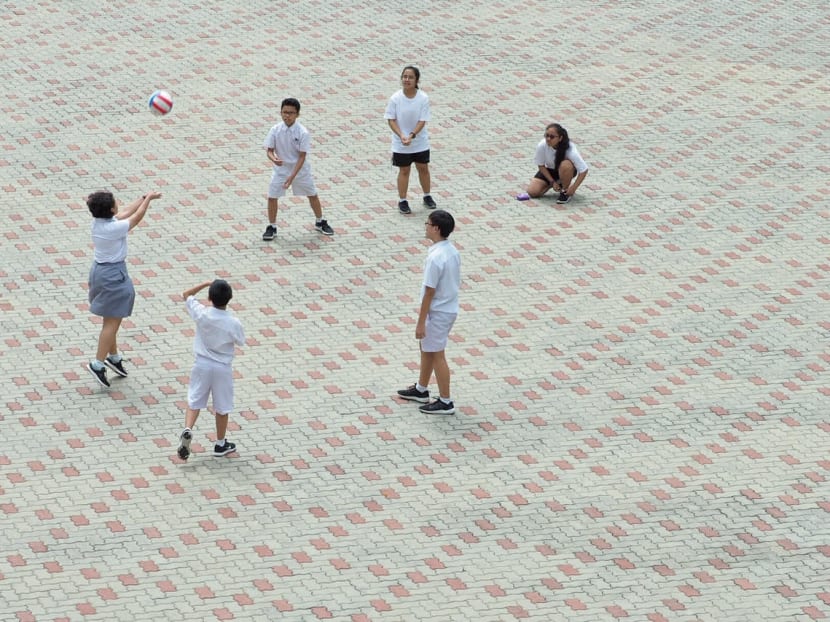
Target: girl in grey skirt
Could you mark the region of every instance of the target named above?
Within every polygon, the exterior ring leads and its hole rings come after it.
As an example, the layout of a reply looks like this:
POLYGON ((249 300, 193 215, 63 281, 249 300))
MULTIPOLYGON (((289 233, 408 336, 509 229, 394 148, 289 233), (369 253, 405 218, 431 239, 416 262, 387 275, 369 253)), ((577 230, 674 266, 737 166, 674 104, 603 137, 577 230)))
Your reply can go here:
POLYGON ((106 366, 122 378, 128 376, 117 348, 117 333, 123 319, 131 315, 135 298, 135 291, 126 267, 127 245, 127 235, 143 218, 151 202, 162 195, 158 192, 151 192, 127 206, 119 209, 119 203, 111 192, 101 191, 88 196, 87 205, 93 217, 92 236, 94 251, 94 260, 89 273, 89 299, 91 312, 104 318, 98 342, 96 358, 88 363, 87 368, 102 386, 109 387, 110 383, 107 377, 106 366))

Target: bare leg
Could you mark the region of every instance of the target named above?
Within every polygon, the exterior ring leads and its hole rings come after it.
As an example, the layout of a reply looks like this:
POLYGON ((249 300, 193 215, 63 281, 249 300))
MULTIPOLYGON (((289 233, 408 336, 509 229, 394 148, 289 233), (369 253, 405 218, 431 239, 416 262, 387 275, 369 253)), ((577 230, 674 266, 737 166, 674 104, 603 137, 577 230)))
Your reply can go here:
POLYGON ((411 167, 410 165, 406 167, 399 167, 397 178, 397 187, 400 200, 404 199, 407 197, 411 167))
POLYGON ((197 419, 201 410, 195 409, 187 408, 186 411, 185 424, 185 428, 192 429, 195 425, 197 419))
POLYGON ((276 221, 278 210, 278 199, 269 197, 267 201, 267 208, 269 223, 276 223, 276 221))
POLYGON ((313 211, 315 216, 318 220, 322 219, 322 209, 320 200, 318 195, 308 197, 310 205, 313 211))
POLYGON ((100 361, 104 361, 108 354, 117 354, 117 346, 116 337, 123 318, 104 317, 98 343, 96 359, 100 361))
POLYGON ((421 359, 418 384, 425 387, 428 386, 433 372, 434 364, 434 353, 430 352, 424 352, 422 349, 421 354, 421 359))
POLYGON ((560 163, 559 172, 560 180, 563 190, 567 190, 572 182, 576 172, 573 163, 569 160, 564 160, 560 163))
POLYGON ((431 190, 431 178, 428 163, 416 163, 415 165, 418 173, 419 179, 420 184, 424 194, 430 194, 431 190))
POLYGON ((215 413, 216 431, 217 439, 225 439, 228 425, 228 421, 229 417, 227 413, 223 414, 215 413))
POLYGON ((439 396, 448 399, 451 397, 450 390, 450 370, 445 355, 445 351, 443 351, 433 353, 433 366, 439 390, 439 396))
POLYGON ((546 181, 533 177, 530 182, 527 189, 527 193, 530 197, 537 198, 545 194, 551 187, 546 181))

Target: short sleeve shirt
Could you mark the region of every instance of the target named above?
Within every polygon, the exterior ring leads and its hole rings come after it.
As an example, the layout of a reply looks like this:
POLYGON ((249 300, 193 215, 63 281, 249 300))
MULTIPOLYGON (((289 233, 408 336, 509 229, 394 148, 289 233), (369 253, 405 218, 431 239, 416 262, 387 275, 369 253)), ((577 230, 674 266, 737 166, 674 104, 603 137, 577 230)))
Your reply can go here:
POLYGON ((430 310, 451 313, 458 313, 459 309, 460 269, 461 262, 459 252, 449 240, 442 240, 432 245, 429 250, 425 261, 421 296, 422 300, 427 286, 436 290, 431 302, 430 310))
POLYGON ((125 261, 127 254, 127 236, 131 227, 128 220, 119 220, 113 217, 109 219, 94 218, 92 225, 92 238, 94 249, 94 261, 98 263, 116 263, 125 261))
POLYGON ((310 133, 298 121, 289 126, 282 122, 273 126, 266 137, 263 147, 267 149, 271 147, 284 162, 283 166, 293 167, 299 159, 300 153, 310 153, 310 133))
POLYGON ((186 299, 186 308, 196 325, 196 333, 193 350, 196 356, 210 359, 220 363, 230 365, 235 355, 234 345, 244 345, 244 332, 240 321, 228 311, 201 304, 193 295, 186 299))
MULTIPOLYGON (((538 166, 544 166, 551 169, 555 168, 555 150, 547 145, 544 139, 537 145, 534 162, 538 166)), ((582 158, 575 144, 571 142, 565 156, 565 158, 571 161, 574 165, 578 174, 582 173, 588 170, 588 166, 582 158)))
MULTIPOLYGON (((402 133, 406 135, 412 132, 420 121, 429 122, 431 117, 429 99, 425 93, 419 89, 413 98, 406 97, 401 89, 389 99, 384 117, 386 120, 395 119, 402 133)), ((424 127, 408 146, 403 145, 399 136, 393 134, 391 151, 395 153, 419 153, 430 149, 428 129, 424 127)))

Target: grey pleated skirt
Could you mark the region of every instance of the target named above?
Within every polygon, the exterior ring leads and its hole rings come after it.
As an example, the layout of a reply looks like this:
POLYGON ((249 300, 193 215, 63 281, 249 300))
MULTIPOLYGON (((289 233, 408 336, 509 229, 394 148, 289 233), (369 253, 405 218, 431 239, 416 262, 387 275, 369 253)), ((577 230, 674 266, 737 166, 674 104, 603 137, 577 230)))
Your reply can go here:
POLYGON ((89 275, 89 300, 91 313, 98 316, 120 318, 128 317, 132 314, 135 298, 135 290, 127 269, 125 262, 111 263, 99 263, 93 262, 89 275))

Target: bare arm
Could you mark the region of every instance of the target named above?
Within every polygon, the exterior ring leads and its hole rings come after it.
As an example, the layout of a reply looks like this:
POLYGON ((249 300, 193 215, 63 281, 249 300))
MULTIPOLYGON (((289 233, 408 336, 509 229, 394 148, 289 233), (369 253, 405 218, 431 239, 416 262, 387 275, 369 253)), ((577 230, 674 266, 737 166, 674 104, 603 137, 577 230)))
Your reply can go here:
POLYGON ((435 288, 425 287, 423 298, 420 306, 418 320, 416 326, 416 339, 423 339, 425 336, 425 326, 427 317, 431 304, 431 302, 434 297, 436 290, 435 288))
POLYGON ((579 173, 572 183, 570 187, 565 191, 569 196, 573 196, 578 188, 587 176, 588 172, 587 169, 585 172, 579 173))
POLYGON ((267 156, 269 160, 273 164, 280 167, 283 163, 283 161, 278 155, 273 148, 267 148, 267 156))
POLYGON ((286 179, 283 186, 287 189, 291 184, 296 175, 304 164, 306 157, 306 152, 299 152, 299 156, 297 162, 294 167, 290 175, 286 179))
POLYGON ((185 300, 191 296, 193 296, 197 293, 205 288, 210 286, 212 283, 212 281, 206 281, 202 283, 194 286, 182 293, 182 296, 185 300))
POLYGON ((140 200, 135 201, 119 212, 114 218, 121 220, 128 219, 131 230, 140 223, 145 215, 151 201, 161 197, 161 193, 154 191, 144 195, 140 200))

